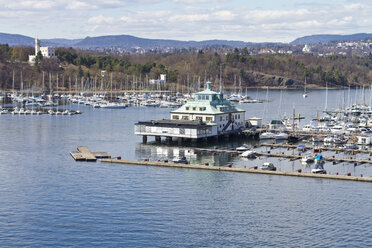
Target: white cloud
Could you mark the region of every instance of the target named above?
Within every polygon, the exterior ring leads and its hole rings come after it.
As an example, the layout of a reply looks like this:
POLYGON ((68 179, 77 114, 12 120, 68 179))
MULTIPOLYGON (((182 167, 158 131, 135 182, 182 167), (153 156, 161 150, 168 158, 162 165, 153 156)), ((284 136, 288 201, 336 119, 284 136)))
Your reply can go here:
POLYGON ((95 36, 111 34, 129 34, 143 37, 158 38, 167 38, 191 40, 214 39, 231 39, 251 41, 290 41, 299 36, 321 33, 347 33, 370 32, 372 5, 364 1, 353 1, 347 5, 336 4, 314 5, 303 2, 295 7, 283 9, 267 8, 257 8, 253 9, 247 4, 242 6, 226 0, 209 1, 205 0, 113 0, 102 1, 94 0, 71 0, 67 2, 63 0, 19 0, 0 0, 0 27, 3 32, 10 30, 14 33, 19 33, 28 35, 38 33, 40 37, 73 37, 95 36), (64 29, 66 33, 57 33, 64 29))

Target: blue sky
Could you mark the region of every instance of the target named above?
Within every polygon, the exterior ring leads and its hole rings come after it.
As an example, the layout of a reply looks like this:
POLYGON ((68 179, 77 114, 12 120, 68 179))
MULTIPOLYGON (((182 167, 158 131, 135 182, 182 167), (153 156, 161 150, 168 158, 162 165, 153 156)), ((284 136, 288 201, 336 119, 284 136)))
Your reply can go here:
POLYGON ((314 34, 347 34, 365 32, 372 33, 372 0, 330 0, 326 1, 314 0, 288 0, 284 1, 264 0, 255 1, 231 0, 110 0, 103 1, 92 0, 0 0, 0 32, 21 34, 43 38, 82 38, 89 36, 128 34, 140 37, 187 40, 221 39, 251 41, 256 42, 270 41, 289 42, 298 37, 314 34))

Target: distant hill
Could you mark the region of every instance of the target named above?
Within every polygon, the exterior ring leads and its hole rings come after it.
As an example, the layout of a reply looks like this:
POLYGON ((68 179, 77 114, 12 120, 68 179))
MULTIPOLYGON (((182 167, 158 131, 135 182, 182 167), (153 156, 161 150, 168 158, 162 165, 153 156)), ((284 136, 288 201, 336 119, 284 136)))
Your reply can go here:
POLYGON ((372 34, 362 33, 357 33, 359 34, 343 35, 331 35, 327 34, 315 35, 306 36, 299 38, 298 38, 290 43, 291 45, 318 44, 323 44, 328 43, 332 41, 340 41, 359 40, 368 38, 372 38, 372 34))
POLYGON ((145 48, 164 47, 182 48, 191 47, 219 46, 224 46, 239 47, 250 46, 255 43, 239 41, 217 40, 195 41, 185 41, 162 39, 153 39, 141 38, 129 35, 109 35, 111 36, 88 37, 75 44, 75 46, 80 47, 124 47, 128 48, 137 46, 145 48))
POLYGON ((42 39, 41 41, 43 46, 48 46, 65 47, 71 47, 75 46, 75 44, 83 40, 84 39, 68 39, 60 38, 56 38, 54 39, 42 39))
POLYGON ((7 44, 10 46, 29 46, 34 44, 35 43, 33 38, 27 36, 16 34, 14 34, 0 33, 0 44, 7 44))
MULTIPOLYGON (((189 41, 185 41, 164 39, 155 39, 141 38, 129 35, 107 35, 109 36, 88 37, 81 39, 66 39, 62 38, 54 39, 41 39, 41 45, 44 46, 67 47, 90 48, 118 47, 129 48, 135 47, 150 48, 188 48, 193 47, 197 48, 201 47, 214 46, 243 47, 255 45, 267 45, 280 44, 278 43, 256 43, 240 41, 222 40, 189 41)), ((12 34, 0 33, 0 44, 8 44, 11 46, 34 46, 34 38, 17 34, 12 34)))

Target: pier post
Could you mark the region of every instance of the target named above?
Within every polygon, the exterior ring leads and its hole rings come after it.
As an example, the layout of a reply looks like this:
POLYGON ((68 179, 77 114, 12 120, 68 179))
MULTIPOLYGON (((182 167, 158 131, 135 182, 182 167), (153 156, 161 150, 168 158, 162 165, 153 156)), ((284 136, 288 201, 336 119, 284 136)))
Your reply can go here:
POLYGON ((166 142, 171 142, 172 141, 172 137, 166 137, 166 142))
POLYGON ((155 136, 155 141, 157 142, 161 142, 161 137, 159 136, 155 136))
POLYGON ((142 137, 144 145, 145 144, 147 143, 147 136, 145 135, 143 136, 142 137))

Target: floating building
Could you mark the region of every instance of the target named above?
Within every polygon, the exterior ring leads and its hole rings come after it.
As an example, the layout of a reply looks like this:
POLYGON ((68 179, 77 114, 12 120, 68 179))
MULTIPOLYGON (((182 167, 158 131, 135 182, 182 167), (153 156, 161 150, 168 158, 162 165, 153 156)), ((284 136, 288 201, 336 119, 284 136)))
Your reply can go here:
POLYGON ((55 48, 51 47, 40 47, 40 41, 39 39, 35 39, 35 55, 29 55, 29 64, 33 65, 35 64, 35 60, 38 53, 41 52, 41 53, 43 57, 48 58, 55 57, 55 48))
POLYGON ((226 100, 221 92, 212 91, 211 82, 206 82, 206 90, 196 93, 194 99, 189 101, 184 105, 178 109, 171 112, 171 120, 164 120, 139 122, 135 124, 135 135, 143 135, 143 140, 147 142, 147 136, 154 136, 158 141, 161 137, 165 137, 168 139, 176 138, 195 139, 205 138, 240 132, 245 126, 245 111, 233 106, 230 101, 226 100))

